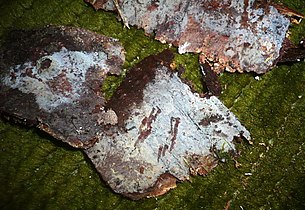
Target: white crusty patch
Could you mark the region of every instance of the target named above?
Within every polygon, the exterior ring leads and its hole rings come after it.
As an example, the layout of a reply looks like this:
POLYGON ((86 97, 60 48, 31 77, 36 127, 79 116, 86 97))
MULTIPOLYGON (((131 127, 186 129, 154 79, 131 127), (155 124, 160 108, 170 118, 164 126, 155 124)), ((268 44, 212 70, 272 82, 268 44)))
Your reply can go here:
POLYGON ((86 79, 86 75, 89 71, 93 71, 103 69, 106 74, 110 70, 108 65, 106 64, 107 56, 104 52, 71 51, 63 47, 61 50, 50 55, 42 57, 35 62, 29 61, 21 65, 16 65, 10 68, 10 74, 3 78, 4 84, 14 89, 17 89, 24 93, 31 93, 35 95, 36 101, 40 108, 48 112, 50 112, 61 104, 69 104, 75 101, 86 91, 83 85, 86 79), (64 81, 60 84, 66 87, 59 87, 56 90, 56 84, 54 88, 49 87, 52 82, 56 83, 60 79, 64 81), (48 68, 42 68, 42 63, 46 61, 46 60, 51 61, 48 68))

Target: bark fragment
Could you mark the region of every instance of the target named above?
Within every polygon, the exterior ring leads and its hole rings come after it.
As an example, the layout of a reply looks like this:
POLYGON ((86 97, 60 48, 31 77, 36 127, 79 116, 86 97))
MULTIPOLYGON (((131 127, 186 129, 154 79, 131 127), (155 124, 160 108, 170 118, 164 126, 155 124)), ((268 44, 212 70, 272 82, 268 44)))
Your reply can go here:
MULTIPOLYGON (((213 70, 218 73, 226 70, 232 72, 248 72, 253 71, 257 73, 264 73, 275 65, 290 23, 289 19, 283 15, 272 5, 267 1, 243 0, 199 0, 179 1, 165 0, 155 1, 145 0, 137 1, 123 0, 118 2, 120 7, 121 14, 130 25, 134 25, 145 30, 146 33, 150 33, 155 32, 155 38, 164 43, 170 43, 178 47, 179 53, 192 52, 201 53, 200 60, 203 64, 205 61, 214 62, 213 70)), ((101 9, 115 11, 117 10, 112 0, 85 0, 93 5, 95 9, 101 9)))
POLYGON ((26 31, 13 31, 9 34, 6 42, 0 53, 1 69, 0 113, 26 121, 30 125, 36 125, 41 129, 55 137, 75 147, 87 148, 96 142, 101 131, 100 125, 103 121, 105 114, 103 108, 105 101, 101 91, 101 86, 108 73, 119 74, 124 60, 124 50, 118 41, 86 30, 72 27, 58 27, 50 26, 41 29, 26 31))
POLYGON ((131 69, 113 97, 105 106, 116 112, 119 124, 105 128, 99 141, 92 147, 85 151, 92 161, 103 178, 115 192, 120 193, 130 198, 135 199, 163 194, 176 186, 176 180, 181 181, 188 180, 190 175, 204 175, 211 171, 218 163, 212 153, 212 148, 224 151, 236 151, 233 142, 234 137, 243 137, 249 140, 251 135, 240 123, 232 113, 214 96, 207 98, 201 98, 198 94, 194 94, 189 87, 181 81, 177 74, 172 72, 170 66, 173 56, 171 51, 167 50, 158 55, 148 57, 131 69))

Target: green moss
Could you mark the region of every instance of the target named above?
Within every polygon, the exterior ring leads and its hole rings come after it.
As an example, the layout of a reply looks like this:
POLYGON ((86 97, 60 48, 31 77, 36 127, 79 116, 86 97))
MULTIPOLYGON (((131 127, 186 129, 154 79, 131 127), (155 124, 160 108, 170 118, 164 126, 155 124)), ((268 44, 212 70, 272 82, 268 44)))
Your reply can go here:
MULTIPOLYGON (((220 98, 239 118, 244 125, 250 130, 253 138, 253 146, 244 142, 237 145, 242 154, 237 160, 241 167, 236 168, 234 159, 225 155, 226 162, 221 164, 206 177, 193 177, 191 182, 179 183, 176 189, 161 197, 139 201, 131 201, 112 192, 99 177, 96 171, 88 159, 78 150, 72 148, 40 132, 36 129, 29 129, 4 121, 0 121, 0 141, 1 145, 0 160, 0 209, 201 209, 223 209, 230 200, 232 209, 305 209, 305 177, 304 173, 305 163, 305 128, 303 124, 305 120, 305 62, 288 65, 283 65, 265 74, 260 76, 260 80, 255 80, 255 74, 237 74, 224 73, 220 77, 224 91, 220 98), (245 173, 252 173, 247 177, 245 173)), ((143 31, 133 27, 129 30, 123 27, 114 14, 108 12, 96 11, 81 0, 59 0, 49 1, 27 0, 13 0, 0 4, 0 44, 7 32, 13 28, 20 28, 25 29, 39 27, 49 24, 79 26, 120 39, 126 50, 126 62, 123 68, 128 69, 147 56, 161 51, 169 46, 160 43, 145 35, 143 31)), ((195 88, 199 92, 203 90, 198 64, 198 56, 192 54, 176 55, 175 63, 186 68, 185 78, 192 80, 195 88)), ((103 88, 109 97, 125 75, 118 77, 109 77, 103 88)), ((305 20, 300 25, 291 27, 291 37, 295 42, 305 35, 305 20)), ((305 6, 303 0, 290 1, 284 0, 286 4, 305 14, 305 6)))
POLYGON ((198 92, 203 92, 205 91, 203 85, 201 74, 198 61, 199 59, 199 55, 195 55, 191 53, 187 53, 182 55, 177 53, 175 55, 175 63, 178 69, 180 65, 185 70, 182 75, 182 77, 192 82, 194 90, 198 92))

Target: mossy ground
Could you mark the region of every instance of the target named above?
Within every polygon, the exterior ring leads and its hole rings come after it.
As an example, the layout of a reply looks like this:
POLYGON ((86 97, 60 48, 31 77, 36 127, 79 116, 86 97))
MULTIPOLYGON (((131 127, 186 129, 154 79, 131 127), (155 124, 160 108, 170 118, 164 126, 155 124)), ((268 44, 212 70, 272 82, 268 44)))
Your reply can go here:
MULTIPOLYGON (((93 166, 81 151, 72 148, 44 134, 36 129, 31 129, 5 121, 0 121, 0 209, 7 209, 193 209, 223 209, 229 201, 232 209, 305 209, 305 94, 305 63, 301 62, 290 65, 282 65, 263 75, 257 81, 252 74, 233 74, 225 73, 220 76, 224 91, 220 98, 239 118, 242 123, 250 130, 253 140, 253 146, 244 142, 237 145, 242 154, 237 160, 241 166, 236 169, 234 160, 227 156, 225 163, 221 163, 215 170, 206 177, 195 177, 189 182, 178 184, 177 188, 160 197, 138 201, 131 201, 119 195, 113 193, 100 179, 93 166)), ((145 35, 143 31, 133 28, 129 30, 123 27, 121 23, 117 21, 114 14, 100 11, 96 12, 81 0, 57 0, 49 1, 27 0, 0 1, 0 44, 10 29, 28 29, 44 26, 48 24, 81 26, 90 30, 120 39, 126 50, 127 60, 124 67, 127 69, 147 56, 161 51, 169 46, 160 43, 145 35)), ((186 68, 186 78, 193 80, 197 90, 202 90, 196 54, 176 55, 177 62, 186 68)), ((301 25, 292 27, 292 37, 295 41, 305 36, 305 20, 301 25)), ((305 14, 305 5, 303 0, 284 0, 287 5, 305 14)), ((110 78, 104 88, 110 95, 117 85, 120 78, 110 78)))

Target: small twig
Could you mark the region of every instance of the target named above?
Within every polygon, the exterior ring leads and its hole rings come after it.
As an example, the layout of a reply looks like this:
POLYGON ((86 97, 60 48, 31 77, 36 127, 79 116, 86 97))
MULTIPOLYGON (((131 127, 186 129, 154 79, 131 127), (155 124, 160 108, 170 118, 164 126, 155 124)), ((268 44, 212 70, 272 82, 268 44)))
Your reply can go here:
POLYGON ((231 200, 229 200, 226 204, 225 208, 223 209, 225 210, 229 210, 231 202, 231 200))
POLYGON ((112 0, 115 5, 116 9, 117 9, 118 13, 122 20, 125 27, 126 26, 129 30, 130 28, 128 24, 128 21, 123 14, 118 3, 118 0, 112 0))

